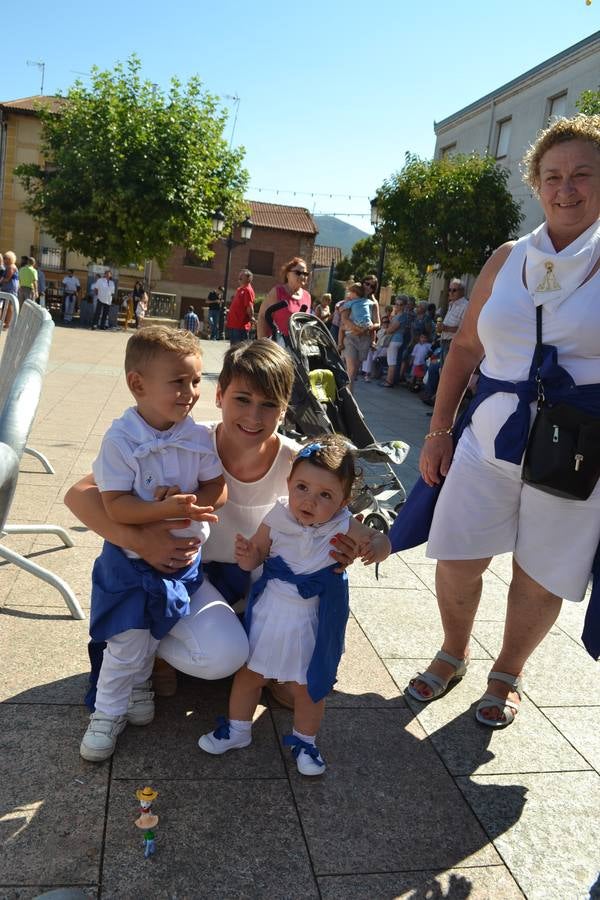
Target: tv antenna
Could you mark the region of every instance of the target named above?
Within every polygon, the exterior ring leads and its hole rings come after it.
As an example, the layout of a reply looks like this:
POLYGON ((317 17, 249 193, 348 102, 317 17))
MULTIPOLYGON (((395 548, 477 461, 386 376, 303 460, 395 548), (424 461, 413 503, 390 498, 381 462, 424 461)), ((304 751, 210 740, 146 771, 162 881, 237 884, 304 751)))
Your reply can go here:
POLYGON ((29 66, 34 66, 38 67, 41 71, 41 83, 40 94, 43 95, 44 93, 44 87, 45 65, 46 65, 44 61, 35 61, 27 60, 26 65, 29 66))
POLYGON ((235 108, 235 111, 230 140, 229 149, 231 149, 233 142, 234 135, 237 122, 238 115, 241 98, 237 94, 233 95, 225 94, 224 98, 231 100, 235 108))

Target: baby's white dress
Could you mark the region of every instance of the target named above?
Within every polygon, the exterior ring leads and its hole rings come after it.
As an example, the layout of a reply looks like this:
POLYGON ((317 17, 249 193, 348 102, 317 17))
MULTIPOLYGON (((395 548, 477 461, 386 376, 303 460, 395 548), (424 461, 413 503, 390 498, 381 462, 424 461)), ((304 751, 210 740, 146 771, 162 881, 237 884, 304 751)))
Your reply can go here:
MULTIPOLYGON (((301 684, 307 684, 307 670, 313 654, 317 633, 319 596, 303 599, 293 584, 273 578, 253 606, 249 637, 250 654, 247 663, 247 668, 279 681, 294 681, 301 684)), ((347 507, 343 507, 330 521, 318 526, 302 526, 289 512, 287 497, 278 500, 262 522, 270 528, 271 546, 270 557, 280 556, 295 574, 309 574, 336 563, 330 555, 332 537, 339 533, 347 533, 350 525, 351 515, 347 507)))

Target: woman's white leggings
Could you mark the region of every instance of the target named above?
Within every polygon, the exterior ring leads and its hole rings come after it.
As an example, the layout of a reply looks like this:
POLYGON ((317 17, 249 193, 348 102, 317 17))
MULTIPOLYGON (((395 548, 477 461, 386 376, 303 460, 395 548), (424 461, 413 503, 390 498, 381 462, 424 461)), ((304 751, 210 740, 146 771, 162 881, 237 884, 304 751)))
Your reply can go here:
POLYGON ((180 620, 159 643, 156 654, 180 671, 198 678, 213 680, 229 676, 240 668, 247 661, 249 650, 247 636, 236 614, 210 582, 206 579, 190 600, 190 614, 180 620))

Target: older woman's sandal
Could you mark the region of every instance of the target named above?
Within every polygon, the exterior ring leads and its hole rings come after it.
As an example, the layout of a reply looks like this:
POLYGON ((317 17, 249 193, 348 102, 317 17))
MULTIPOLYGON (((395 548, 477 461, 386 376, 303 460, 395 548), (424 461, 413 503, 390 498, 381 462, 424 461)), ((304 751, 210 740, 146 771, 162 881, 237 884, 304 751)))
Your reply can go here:
POLYGON ((466 674, 469 658, 459 659, 441 650, 436 653, 435 658, 449 664, 454 667, 455 671, 447 680, 445 680, 431 672, 418 673, 409 683, 406 690, 411 697, 420 702, 428 702, 444 695, 452 683, 459 681, 466 674), (432 691, 430 696, 422 695, 416 688, 414 683, 420 680, 427 685, 432 691))
MULTIPOLYGON (((502 728, 512 724, 519 708, 519 704, 507 698, 502 698, 490 693, 485 693, 477 705, 475 716, 477 721, 486 726, 493 728, 502 728), (488 719, 481 714, 483 710, 497 708, 503 711, 499 719, 488 719)), ((495 680, 508 684, 511 690, 517 693, 521 702, 522 696, 522 681, 520 677, 496 671, 491 671, 488 677, 488 681, 495 680)))

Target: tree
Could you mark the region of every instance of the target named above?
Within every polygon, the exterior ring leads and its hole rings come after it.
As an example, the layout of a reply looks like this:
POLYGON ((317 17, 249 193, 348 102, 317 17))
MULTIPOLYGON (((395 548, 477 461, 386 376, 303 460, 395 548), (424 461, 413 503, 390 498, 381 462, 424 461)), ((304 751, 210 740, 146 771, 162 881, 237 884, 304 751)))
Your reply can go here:
POLYGON ((600 91, 596 90, 586 90, 581 93, 575 104, 580 113, 588 115, 596 115, 600 114, 600 91))
MULTIPOLYGON (((352 275, 359 280, 366 275, 378 273, 382 235, 380 231, 373 235, 358 241, 354 244, 350 256, 344 257, 336 267, 336 278, 347 281, 352 275)), ((393 246, 387 246, 382 281, 383 285, 391 285, 394 290, 410 294, 418 295, 423 293, 424 281, 417 271, 415 266, 405 261, 393 246)))
POLYGON ((388 242, 424 276, 428 266, 437 264, 442 273, 449 277, 478 271, 497 245, 517 236, 518 227, 523 217, 519 206, 506 187, 509 174, 507 170, 499 167, 491 156, 458 155, 431 161, 426 161, 407 153, 404 168, 386 181, 378 193, 378 204, 388 242))
POLYGON ((140 77, 141 62, 134 56, 110 72, 93 67, 90 88, 77 81, 53 112, 41 105, 43 166, 23 163, 15 171, 27 194, 25 209, 66 249, 113 264, 141 263, 150 257, 164 263, 173 245, 183 245, 205 258, 212 256, 211 214, 220 207, 230 223, 246 216, 243 195, 249 175, 242 167, 243 149, 229 150, 223 134, 227 113, 218 110, 217 98, 203 92, 199 79, 193 77, 185 87, 174 77, 167 93, 140 77))

